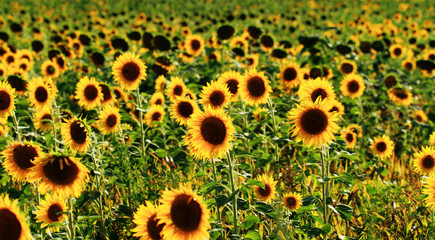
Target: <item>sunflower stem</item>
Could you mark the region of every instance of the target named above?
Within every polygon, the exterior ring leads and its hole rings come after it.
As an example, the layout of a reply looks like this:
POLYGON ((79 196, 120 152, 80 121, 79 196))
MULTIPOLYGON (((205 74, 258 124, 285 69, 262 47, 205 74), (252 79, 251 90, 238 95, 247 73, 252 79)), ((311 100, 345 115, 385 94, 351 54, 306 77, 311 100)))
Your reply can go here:
MULTIPOLYGON (((213 181, 216 182, 218 181, 216 169, 215 163, 215 159, 213 157, 212 159, 212 163, 213 177, 213 181)), ((218 224, 221 224, 221 216, 219 207, 216 204, 216 209, 218 220, 218 224)), ((217 197, 218 192, 215 188, 215 193, 217 197)), ((223 231, 222 234, 223 236, 223 231)))
MULTIPOLYGON (((143 125, 143 120, 142 105, 142 101, 140 92, 139 87, 135 90, 137 90, 137 108, 139 108, 139 119, 141 135, 141 146, 142 146, 141 150, 141 154, 142 158, 145 158, 145 133, 143 125)), ((144 169, 146 173, 147 170, 147 165, 145 161, 145 165, 144 169)))
MULTIPOLYGON (((326 151, 328 151, 326 147, 323 144, 320 150, 321 164, 322 185, 322 196, 323 212, 323 216, 324 224, 325 224, 329 223, 328 208, 327 203, 327 199, 329 196, 329 181, 327 178, 329 177, 329 173, 327 155, 326 151)), ((325 238, 326 240, 326 235, 325 238)))
POLYGON ((95 143, 92 147, 91 156, 94 164, 95 170, 96 171, 100 172, 100 174, 96 174, 96 186, 98 193, 99 191, 98 205, 99 209, 99 213, 101 220, 100 222, 101 226, 101 230, 105 229, 104 228, 104 212, 103 201, 104 187, 101 186, 102 174, 100 170, 100 165, 98 161, 97 163, 97 159, 95 155, 95 143))
MULTIPOLYGON (((238 223, 237 196, 237 192, 232 199, 233 215, 233 223, 234 227, 233 230, 233 234, 237 235, 239 233, 238 228, 238 223)), ((231 190, 232 192, 231 193, 232 195, 235 191, 235 187, 234 176, 233 171, 234 171, 232 159, 231 154, 228 152, 227 151, 226 156, 229 169, 229 176, 231 190)))
POLYGON ((19 142, 21 142, 21 134, 19 130, 19 123, 16 117, 15 111, 13 111, 12 115, 13 119, 15 132, 17 136, 19 142))
MULTIPOLYGON (((57 152, 59 142, 58 144, 58 142, 56 138, 57 136, 57 131, 56 124, 54 120, 55 119, 54 117, 52 122, 53 126, 53 139, 55 146, 55 152, 57 152)), ((60 120, 60 114, 59 109, 56 103, 56 100, 53 101, 54 109, 55 113, 59 120, 60 120)))
POLYGON ((71 240, 75 240, 75 234, 76 234, 75 230, 75 226, 73 212, 73 206, 72 197, 71 195, 68 199, 70 211, 69 212, 69 234, 68 239, 71 240))

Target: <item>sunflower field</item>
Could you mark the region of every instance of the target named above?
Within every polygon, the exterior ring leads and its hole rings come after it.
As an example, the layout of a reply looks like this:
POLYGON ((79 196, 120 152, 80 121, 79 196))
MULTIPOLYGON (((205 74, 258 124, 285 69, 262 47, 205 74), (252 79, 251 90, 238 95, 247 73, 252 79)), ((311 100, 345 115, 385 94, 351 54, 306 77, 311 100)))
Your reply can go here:
POLYGON ((177 1, 91 0, 58 1, 50 0, 0 0, 0 240, 86 240, 180 240, 389 239, 435 239, 435 2, 428 0, 362 0, 344 1, 248 0, 244 1, 212 0, 177 1))

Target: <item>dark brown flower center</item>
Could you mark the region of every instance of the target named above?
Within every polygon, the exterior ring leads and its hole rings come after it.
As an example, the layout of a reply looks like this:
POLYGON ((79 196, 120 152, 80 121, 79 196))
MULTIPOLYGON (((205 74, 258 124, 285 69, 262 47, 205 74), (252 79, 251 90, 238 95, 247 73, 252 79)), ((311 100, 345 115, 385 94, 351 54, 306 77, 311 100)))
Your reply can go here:
POLYGON ((271 186, 270 188, 269 184, 265 184, 265 187, 264 188, 260 187, 258 189, 259 194, 264 197, 266 197, 270 196, 272 188, 271 190, 271 186))
POLYGON ((220 119, 216 117, 208 117, 202 121, 201 128, 201 134, 204 139, 209 143, 215 145, 219 145, 224 142, 224 141, 226 137, 226 127, 223 121, 220 119))
POLYGON ((161 99, 157 99, 154 104, 157 105, 162 105, 162 100, 161 99))
POLYGON ((51 123, 49 122, 53 119, 52 118, 51 114, 47 114, 49 113, 45 114, 41 117, 41 121, 42 125, 47 125, 51 123))
POLYGON ((331 112, 337 112, 340 110, 335 106, 334 106, 328 111, 331 112))
POLYGON ((393 76, 388 76, 387 79, 386 77, 384 82, 386 87, 389 88, 393 87, 397 82, 396 78, 393 76))
POLYGON ((99 85, 101 88, 103 96, 103 102, 106 102, 112 99, 112 95, 108 86, 104 84, 99 84, 99 85))
POLYGON ((111 128, 115 126, 117 122, 117 116, 114 114, 109 115, 106 119, 106 125, 111 128))
POLYGON ((70 128, 70 134, 73 141, 79 144, 84 144, 87 138, 87 132, 85 126, 81 126, 83 125, 78 121, 75 121, 71 123, 70 128))
POLYGON ((52 221, 55 222, 59 221, 59 220, 61 216, 63 211, 62 207, 58 204, 54 203, 56 204, 53 204, 48 208, 47 213, 48 218, 52 221))
POLYGON ((46 178, 53 183, 59 185, 67 185, 72 183, 76 180, 79 173, 79 169, 77 165, 71 161, 68 157, 54 157, 53 161, 49 160, 43 168, 43 171, 46 178))
POLYGON ((408 94, 406 90, 402 89, 394 89, 393 94, 400 99, 403 99, 401 100, 408 98, 408 94))
POLYGON ((122 74, 124 78, 128 81, 133 81, 137 80, 137 79, 140 74, 140 68, 137 64, 133 62, 128 62, 130 63, 126 63, 122 68, 122 74))
POLYGON ((266 88, 264 80, 260 77, 259 76, 255 76, 251 78, 250 78, 247 83, 247 87, 250 95, 251 95, 254 97, 259 97, 263 95, 266 91, 266 88))
POLYGON ((9 209, 5 208, 1 208, 0 211, 0 238, 3 239, 12 240, 16 240, 20 239, 22 228, 21 224, 17 217, 15 213, 11 212, 9 209))
POLYGON ((230 93, 234 94, 233 95, 237 93, 238 91, 238 86, 239 82, 238 81, 234 79, 229 79, 231 80, 227 80, 226 83, 229 89, 230 93))
POLYGON ((179 85, 178 85, 176 86, 175 86, 173 91, 174 95, 179 96, 181 96, 183 92, 183 87, 179 85))
POLYGON ((424 157, 422 161, 422 164, 425 169, 432 169, 435 165, 435 159, 430 155, 428 155, 424 157))
POLYGON ((49 66, 46 68, 46 72, 50 75, 53 75, 55 72, 55 68, 53 66, 49 66))
POLYGON ((354 93, 355 93, 359 90, 360 86, 358 82, 355 80, 351 80, 353 81, 348 82, 347 87, 349 92, 354 93))
POLYGON ((87 86, 86 86, 84 90, 84 94, 85 98, 89 101, 92 101, 96 99, 98 95, 99 92, 98 91, 97 87, 94 85, 89 85, 87 86))
POLYGON ((353 134, 349 133, 347 133, 346 137, 346 141, 349 143, 353 142, 354 138, 353 134))
POLYGON ((12 56, 8 56, 6 59, 7 63, 11 63, 15 61, 14 57, 12 56))
POLYGON ((296 204, 296 199, 293 197, 289 197, 286 199, 286 203, 289 208, 294 208, 296 204))
POLYGON ((353 65, 349 63, 343 63, 341 66, 342 73, 343 71, 346 74, 352 73, 354 69, 353 70, 353 65))
POLYGON ((15 147, 13 150, 13 159, 15 163, 20 169, 25 170, 29 169, 31 167, 36 166, 31 162, 34 158, 38 157, 38 154, 36 150, 33 146, 23 145, 22 145, 15 147))
POLYGON ((202 215, 202 211, 201 207, 197 201, 190 195, 183 194, 179 195, 173 200, 170 213, 171 213, 171 219, 174 225, 178 228, 185 232, 189 232, 197 230, 201 221, 202 215))
POLYGON ((394 55, 396 56, 400 56, 402 52, 403 51, 399 48, 395 48, 393 51, 394 55))
POLYGON ((302 130, 309 134, 313 135, 317 135, 320 134, 325 131, 328 125, 328 118, 326 114, 322 110, 318 109, 312 109, 307 111, 302 115, 302 116, 300 120, 302 130))
POLYGON ((322 88, 319 88, 312 91, 311 95, 311 99, 314 103, 320 95, 322 101, 323 100, 328 96, 328 95, 326 91, 322 88))
POLYGON ((38 102, 43 103, 48 99, 48 92, 46 88, 41 86, 36 89, 34 95, 35 93, 35 98, 38 102))
POLYGON ((180 102, 177 107, 178 112, 181 116, 185 118, 189 118, 193 112, 194 109, 193 108, 192 104, 188 102, 183 102, 185 101, 181 102, 180 102))
POLYGON ((161 113, 160 112, 156 112, 152 114, 152 120, 155 121, 160 121, 161 117, 161 113))
POLYGON ((295 80, 297 76, 297 72, 294 68, 290 67, 290 68, 285 69, 284 74, 284 80, 287 81, 291 81, 295 80))
POLYGON ((200 49, 201 45, 200 41, 199 41, 195 39, 191 41, 191 46, 194 51, 198 51, 196 50, 200 49))
POLYGON ((8 109, 11 105, 11 95, 6 91, 0 91, 0 110, 2 111, 8 109))
POLYGON ((410 71, 410 69, 411 71, 413 67, 412 63, 408 62, 406 62, 404 66, 406 70, 410 71))
POLYGON ((161 240, 162 238, 161 234, 160 234, 162 230, 165 225, 165 223, 158 224, 159 219, 156 218, 156 214, 154 214, 148 219, 147 224, 147 230, 149 237, 151 237, 152 240, 161 240))
POLYGON ((216 106, 220 106, 224 103, 225 99, 225 96, 223 92, 219 91, 215 91, 211 93, 209 97, 209 102, 210 100, 211 105, 216 106))
POLYGON ((376 144, 376 148, 378 152, 383 153, 387 148, 387 146, 385 142, 380 142, 376 144))

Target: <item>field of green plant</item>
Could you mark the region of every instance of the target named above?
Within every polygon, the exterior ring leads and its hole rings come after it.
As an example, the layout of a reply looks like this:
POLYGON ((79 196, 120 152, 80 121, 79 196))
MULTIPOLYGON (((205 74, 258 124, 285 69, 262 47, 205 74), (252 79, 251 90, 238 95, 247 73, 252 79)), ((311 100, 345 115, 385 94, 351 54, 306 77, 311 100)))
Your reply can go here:
POLYGON ((57 239, 219 240, 306 239, 435 239, 435 2, 422 0, 286 1, 257 0, 237 1, 213 0, 177 1, 91 0, 59 1, 1 0, 0 12, 0 240, 57 239))

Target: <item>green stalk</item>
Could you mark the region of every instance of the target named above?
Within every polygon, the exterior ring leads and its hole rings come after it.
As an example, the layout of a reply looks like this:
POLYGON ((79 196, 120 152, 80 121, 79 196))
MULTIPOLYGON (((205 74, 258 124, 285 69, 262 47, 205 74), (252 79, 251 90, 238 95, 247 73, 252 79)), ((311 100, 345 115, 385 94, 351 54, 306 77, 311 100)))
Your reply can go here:
MULTIPOLYGON (((101 220, 100 222, 102 231, 104 228, 104 214, 103 199, 104 187, 101 186, 101 181, 102 175, 98 174, 96 174, 96 187, 100 194, 99 197, 98 201, 99 213, 101 220)), ((95 155, 95 145, 93 145, 91 153, 91 156, 94 164, 95 170, 100 172, 102 174, 99 170, 101 170, 99 168, 100 164, 97 161, 97 159, 95 155)))
POLYGON ((323 216, 324 224, 329 223, 328 210, 327 203, 327 199, 329 196, 329 181, 325 181, 326 177, 327 179, 329 175, 329 170, 328 161, 326 158, 326 149, 327 148, 322 145, 320 152, 321 162, 321 173, 323 182, 322 183, 322 196, 323 212, 323 216))
MULTIPOLYGON (((233 232, 236 236, 237 235, 239 231, 238 228, 238 220, 237 199, 237 195, 236 193, 233 199, 232 198, 233 216, 233 226, 234 224, 233 232)), ((232 191, 231 194, 235 192, 235 186, 234 177, 233 170, 234 172, 233 164, 232 160, 231 155, 228 151, 226 154, 227 157, 227 161, 229 169, 229 176, 231 191, 232 191)))
MULTIPOLYGON (((212 160, 213 180, 215 182, 217 182, 218 181, 216 168, 215 164, 215 160, 214 158, 210 159, 212 160)), ((220 210, 218 206, 216 206, 216 211, 218 219, 218 223, 221 224, 221 215, 220 210)), ((215 193, 217 197, 218 192, 215 188, 215 193)), ((223 235, 223 232, 222 233, 223 235)))
MULTIPOLYGON (((145 157, 145 136, 143 124, 143 119, 142 114, 143 114, 141 110, 142 110, 142 101, 140 92, 139 87, 135 90, 137 90, 137 100, 136 107, 140 109, 139 112, 139 119, 141 135, 141 146, 142 144, 141 152, 141 156, 144 157, 145 157)), ((145 168, 146 170, 146 166, 145 164, 145 168)))
POLYGON ((21 134, 19 130, 19 125, 18 121, 16 117, 15 111, 13 111, 12 115, 13 119, 15 132, 17 136, 19 142, 21 142, 21 134))
POLYGON ((71 195, 68 199, 70 211, 69 212, 69 224, 68 226, 69 230, 68 239, 71 240, 75 240, 75 234, 76 236, 75 227, 73 212, 73 206, 72 199, 71 195))

